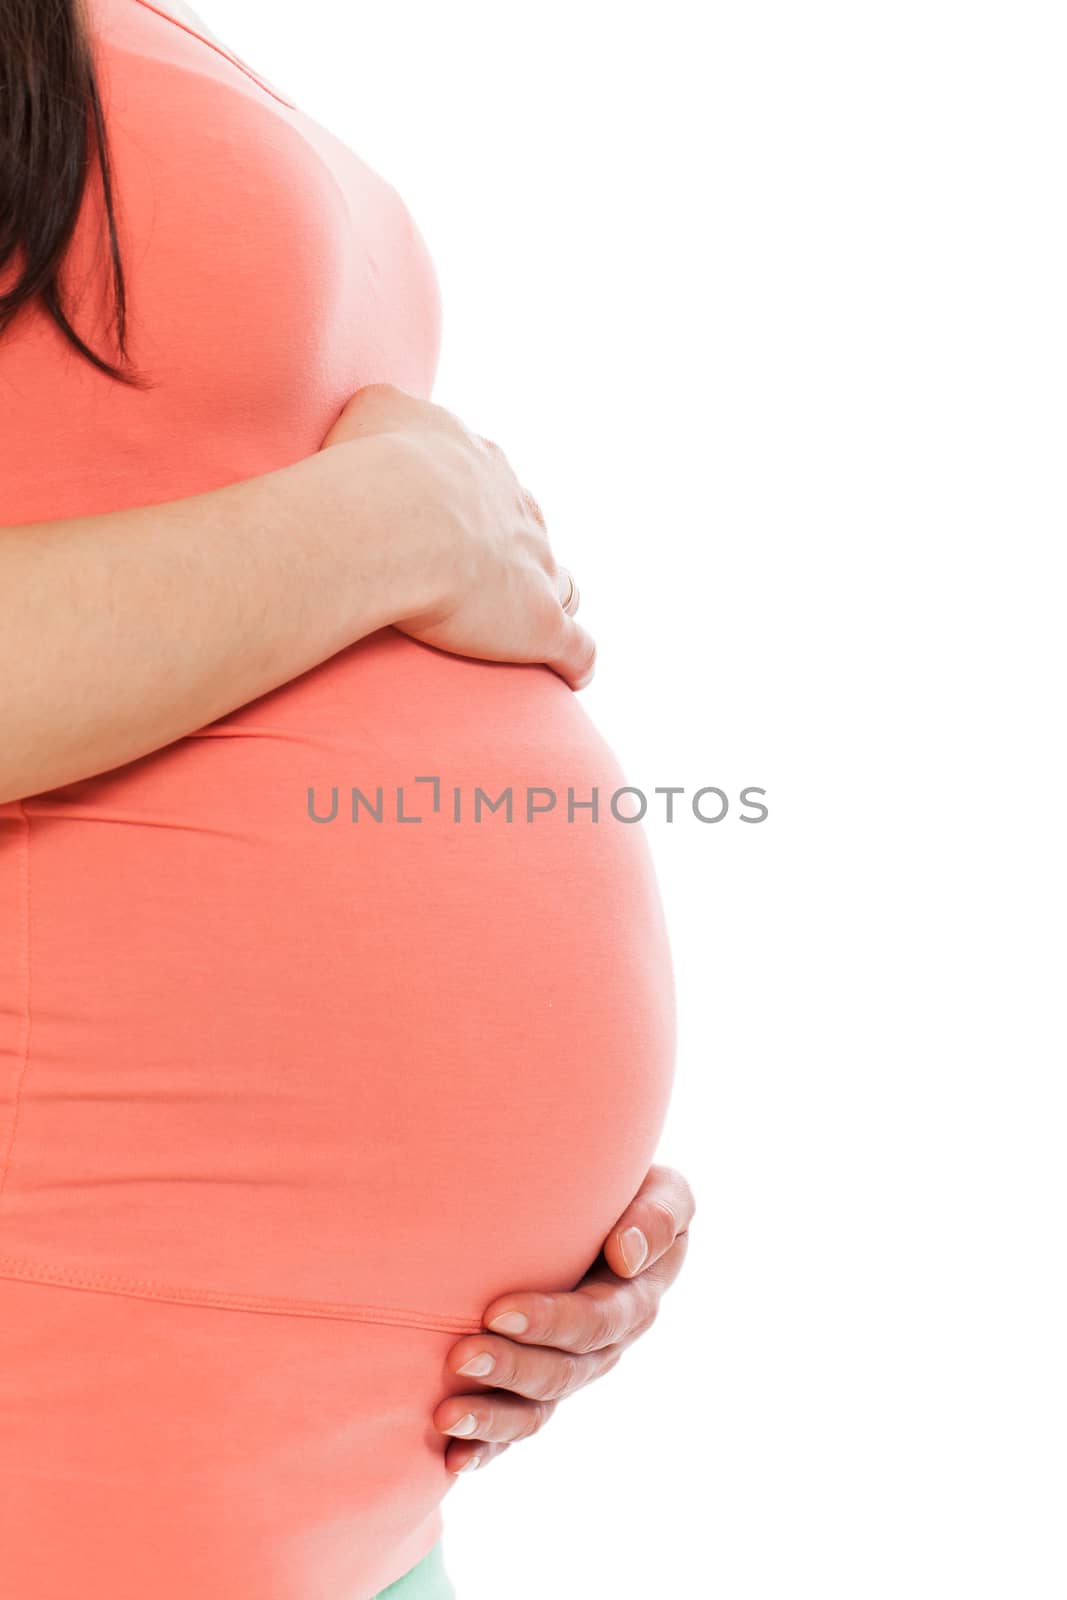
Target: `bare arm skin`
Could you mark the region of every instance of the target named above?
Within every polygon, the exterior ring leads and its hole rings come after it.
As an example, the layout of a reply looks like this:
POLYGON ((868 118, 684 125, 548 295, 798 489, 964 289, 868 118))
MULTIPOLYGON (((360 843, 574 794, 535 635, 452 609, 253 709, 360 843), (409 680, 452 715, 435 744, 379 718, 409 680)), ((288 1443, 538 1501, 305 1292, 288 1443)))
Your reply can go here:
POLYGON ((350 483, 344 487, 349 538, 336 539, 322 503, 333 488, 333 523, 342 508, 340 486, 329 483, 329 454, 211 492, 158 505, 5 529, 0 537, 0 801, 17 798, 114 767, 170 743, 302 672, 363 634, 383 625, 411 599, 417 572, 398 568, 383 516, 383 476, 392 472, 389 436, 361 440, 347 476, 376 490, 359 500, 350 483))
POLYGON ((593 643, 560 603, 560 577, 540 518, 498 447, 473 434, 446 410, 388 385, 372 385, 352 396, 319 453, 274 472, 164 504, 0 529, 0 804, 112 769, 183 737, 298 675, 370 632, 391 623, 450 652, 492 659, 546 662, 577 688, 592 675, 593 643))

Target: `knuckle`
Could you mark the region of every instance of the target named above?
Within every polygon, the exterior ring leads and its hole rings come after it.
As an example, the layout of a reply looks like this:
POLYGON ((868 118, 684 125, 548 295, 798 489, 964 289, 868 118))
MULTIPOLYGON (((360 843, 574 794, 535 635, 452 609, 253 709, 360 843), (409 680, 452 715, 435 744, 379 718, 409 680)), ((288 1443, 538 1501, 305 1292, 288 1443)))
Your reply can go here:
POLYGON ((536 1434, 543 1425, 544 1421, 542 1406, 538 1403, 530 1406, 523 1418, 519 1438, 529 1438, 536 1434))
POLYGON ((618 1343, 625 1333, 624 1320, 618 1314, 612 1314, 605 1318, 600 1343, 600 1347, 608 1347, 618 1343))
POLYGON ((650 1210, 657 1222, 667 1234, 673 1237, 680 1229, 680 1218, 677 1210, 672 1203, 661 1198, 649 1202, 650 1210))
POLYGON ((614 1302, 600 1301, 585 1349, 588 1353, 618 1342, 621 1331, 621 1319, 619 1311, 614 1302))
POLYGON ((596 665, 597 657, 597 647, 592 638, 587 636, 588 642, 583 661, 584 670, 591 674, 596 665))
POLYGON ((663 1168, 662 1177, 670 1186, 677 1198, 677 1210, 681 1217, 692 1216, 696 1209, 696 1196, 686 1176, 676 1168, 663 1168))
POLYGON ((512 1389, 518 1377, 517 1363, 509 1347, 493 1348, 494 1365, 490 1374, 482 1381, 500 1389, 512 1389))
POLYGON ((666 1284, 662 1276, 653 1269, 653 1273, 642 1286, 637 1299, 638 1317, 642 1318, 647 1316, 653 1318, 657 1315, 666 1284))
POLYGON ((534 496, 525 486, 521 486, 523 500, 528 510, 540 527, 547 532, 547 524, 542 509, 534 496))
POLYGON ((591 674, 595 668, 597 656, 597 650, 596 645, 591 636, 579 628, 578 639, 578 646, 576 652, 576 666, 583 677, 591 674))
POLYGON ((537 1433, 550 1418, 555 1408, 555 1402, 550 1401, 536 1403, 531 1410, 531 1414, 527 1420, 525 1437, 529 1437, 537 1433))
POLYGON ((605 1353, 601 1369, 600 1375, 603 1376, 612 1371, 618 1364, 622 1357, 622 1350, 617 1348, 605 1353))
POLYGON ((543 1401, 556 1401, 578 1387, 580 1367, 578 1357, 564 1352, 553 1365, 553 1370, 541 1388, 538 1398, 543 1401))
POLYGON ((505 1437, 512 1442, 518 1442, 531 1436, 537 1431, 540 1425, 538 1402, 527 1399, 519 1410, 513 1411, 506 1419, 505 1437))
POLYGON ((588 1354, 596 1350, 601 1342, 601 1329, 603 1325, 603 1313, 597 1312, 594 1317, 585 1322, 570 1343, 571 1350, 578 1355, 588 1354))
POLYGON ((559 1331, 560 1320, 567 1297, 548 1292, 523 1296, 522 1306, 529 1318, 530 1325, 524 1337, 527 1342, 542 1345, 553 1344, 559 1331))
POLYGON ((653 1301, 642 1308, 634 1327, 634 1332, 637 1337, 641 1337, 649 1331, 656 1322, 659 1312, 659 1306, 657 1301, 653 1301))

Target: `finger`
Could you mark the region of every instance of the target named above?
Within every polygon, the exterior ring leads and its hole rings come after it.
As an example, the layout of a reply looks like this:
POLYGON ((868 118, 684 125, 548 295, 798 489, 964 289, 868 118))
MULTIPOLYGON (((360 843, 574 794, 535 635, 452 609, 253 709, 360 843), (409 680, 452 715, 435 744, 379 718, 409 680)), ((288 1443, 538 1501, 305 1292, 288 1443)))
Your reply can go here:
POLYGON ((553 588, 551 632, 545 636, 555 636, 556 644, 552 652, 545 658, 545 662, 575 690, 585 688, 594 676, 596 661, 596 645, 591 635, 575 620, 561 608, 558 595, 553 588))
POLYGON ((474 1396, 452 1396, 441 1404, 433 1414, 434 1425, 443 1433, 466 1440, 496 1443, 510 1443, 533 1436, 552 1416, 556 1402, 532 1400, 495 1392, 474 1396))
POLYGON ((610 1282, 587 1278, 576 1290, 558 1294, 540 1293, 508 1295, 489 1307, 484 1319, 488 1328, 520 1343, 545 1346, 581 1355, 613 1345, 626 1338, 645 1317, 653 1289, 639 1279, 630 1283, 613 1275, 610 1282))
MULTIPOLYGON (((603 1375, 615 1365, 618 1359, 617 1347, 580 1355, 544 1346, 525 1346, 504 1338, 470 1334, 458 1342, 449 1353, 449 1365, 457 1375, 531 1399, 557 1400, 571 1394, 603 1375)), ((460 1397, 468 1401, 477 1395, 460 1397)))
POLYGON ((647 1289, 650 1299, 657 1302, 676 1279, 684 1262, 689 1242, 689 1234, 687 1230, 678 1234, 673 1244, 651 1266, 645 1267, 633 1280, 622 1279, 608 1264, 603 1254, 585 1276, 578 1288, 587 1288, 596 1283, 617 1287, 622 1283, 639 1283, 647 1289))
POLYGON ((680 1172, 662 1165, 652 1165, 638 1192, 615 1225, 604 1246, 604 1256, 612 1270, 625 1277, 631 1277, 649 1267, 672 1246, 676 1237, 687 1229, 695 1212, 695 1200, 688 1182, 680 1172))
POLYGON ((445 1451, 445 1464, 448 1470, 456 1474, 482 1470, 490 1462, 509 1448, 507 1443, 492 1444, 479 1441, 467 1443, 452 1440, 445 1451))
POLYGON ((520 485, 523 500, 530 512, 543 529, 547 532, 547 524, 541 507, 529 490, 520 485))
POLYGON ((582 1355, 623 1343, 647 1330, 655 1319, 662 1296, 680 1271, 688 1246, 688 1234, 683 1232, 651 1268, 629 1281, 616 1274, 599 1258, 575 1290, 558 1294, 514 1292, 490 1304, 483 1317, 486 1327, 519 1344, 544 1346, 582 1355))

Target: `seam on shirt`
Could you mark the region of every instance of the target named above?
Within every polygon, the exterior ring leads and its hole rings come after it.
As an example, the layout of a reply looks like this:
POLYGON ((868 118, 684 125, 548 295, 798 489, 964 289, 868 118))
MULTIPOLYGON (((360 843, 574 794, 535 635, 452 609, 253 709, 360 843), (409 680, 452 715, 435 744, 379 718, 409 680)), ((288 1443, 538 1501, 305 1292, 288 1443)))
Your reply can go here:
POLYGON ((311 1317, 459 1333, 482 1332, 482 1321, 455 1315, 373 1305, 363 1305, 284 1298, 178 1286, 110 1274, 90 1272, 10 1257, 0 1257, 0 1278, 10 1278, 42 1284, 177 1303, 264 1314, 311 1317))
POLYGON ((139 4, 172 25, 179 28, 214 51, 241 71, 273 98, 288 109, 294 111, 299 111, 298 107, 270 85, 250 67, 227 48, 199 32, 187 22, 161 9, 149 0, 136 0, 139 4))
POLYGON ((3 1196, 20 1117, 23 1090, 29 1062, 31 1027, 31 981, 32 977, 30 932, 31 923, 30 826, 29 815, 22 801, 16 802, 24 826, 20 869, 21 889, 19 919, 23 960, 23 1015, 21 1021, 20 1063, 18 1069, 8 1138, 0 1173, 0 1204, 3 1196))
MULTIPOLYGON (((0 1277, 47 1285, 252 1313, 312 1317, 458 1333, 481 1332, 482 1322, 457 1315, 364 1304, 349 1304, 247 1294, 175 1285, 117 1274, 99 1273, 9 1256, 0 1256, 0 1277)), ((21 800, 16 803, 23 823, 19 919, 23 957, 23 995, 22 1037, 11 1124, 0 1175, 0 1202, 4 1191, 19 1122, 23 1091, 29 1064, 32 1023, 32 891, 30 833, 30 814, 21 800)))

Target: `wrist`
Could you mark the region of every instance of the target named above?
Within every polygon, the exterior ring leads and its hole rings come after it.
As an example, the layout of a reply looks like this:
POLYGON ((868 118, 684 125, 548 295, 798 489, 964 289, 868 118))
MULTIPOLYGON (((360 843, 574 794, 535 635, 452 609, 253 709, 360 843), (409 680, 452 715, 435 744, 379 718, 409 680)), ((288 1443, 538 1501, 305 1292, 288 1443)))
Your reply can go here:
POLYGON ((339 441, 273 475, 293 542, 301 543, 314 572, 320 603, 331 615, 338 650, 376 630, 440 604, 448 589, 447 538, 441 537, 448 514, 434 504, 416 448, 398 432, 381 432, 339 441))
POLYGON ((366 436, 351 443, 373 447, 345 476, 359 479, 360 526, 367 528, 368 551, 384 624, 416 620, 432 622, 450 614, 471 581, 466 569, 470 545, 462 515, 462 485, 450 485, 438 444, 408 432, 398 431, 366 436))

